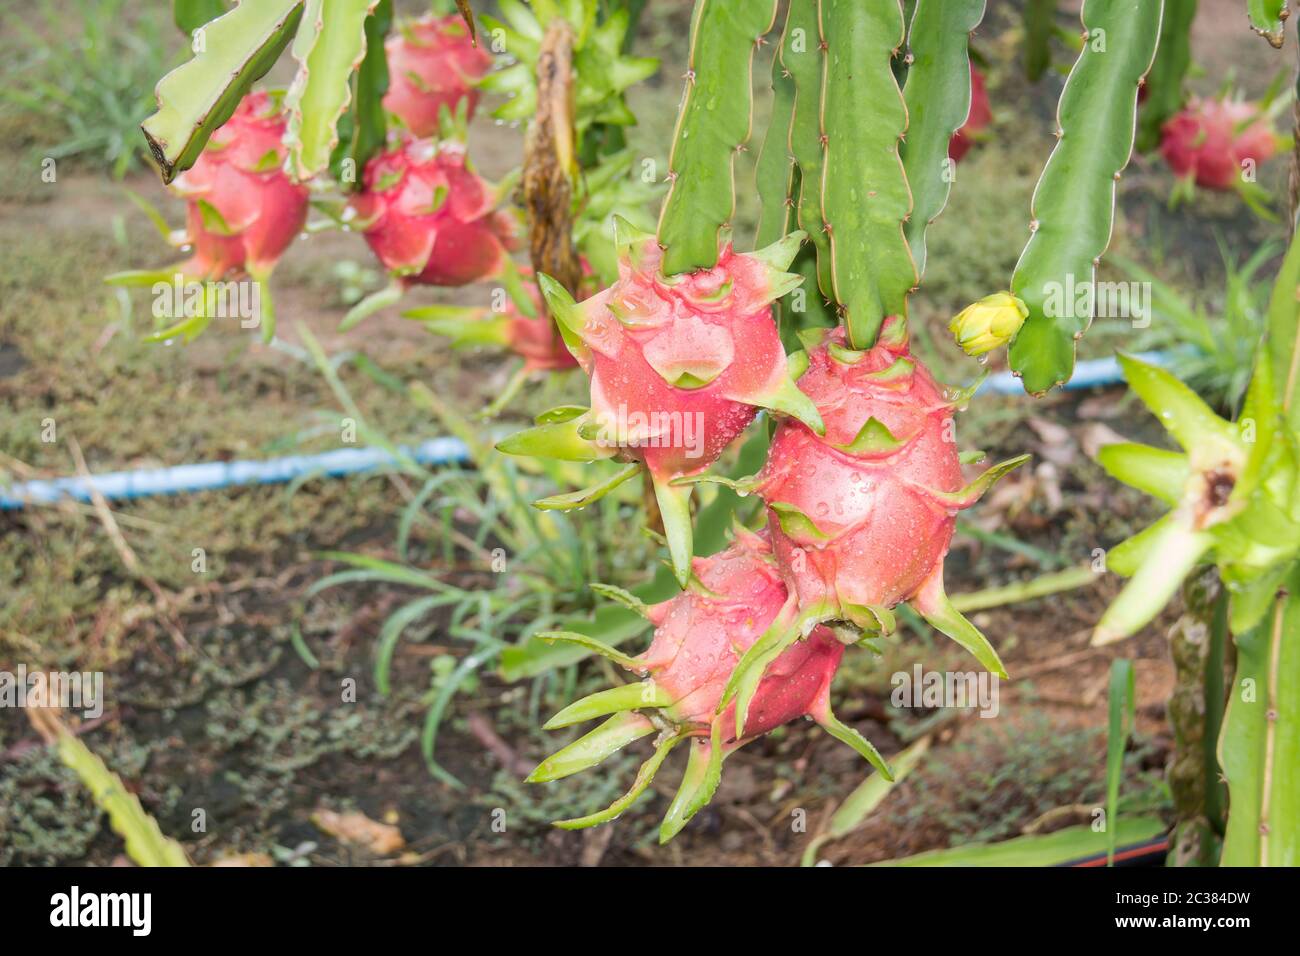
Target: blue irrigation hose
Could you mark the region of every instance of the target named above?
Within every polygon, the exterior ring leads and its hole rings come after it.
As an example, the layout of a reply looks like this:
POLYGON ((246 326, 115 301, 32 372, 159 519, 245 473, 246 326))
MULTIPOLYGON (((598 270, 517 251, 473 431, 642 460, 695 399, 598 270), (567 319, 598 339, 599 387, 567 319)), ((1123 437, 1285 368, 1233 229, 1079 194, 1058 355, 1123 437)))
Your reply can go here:
MULTIPOLYGON (((339 449, 317 454, 289 456, 260 461, 244 460, 199 463, 169 467, 105 473, 84 478, 79 476, 16 483, 0 492, 0 510, 16 510, 31 504, 52 504, 65 499, 90 501, 92 486, 106 498, 119 500, 217 489, 245 485, 285 483, 307 475, 335 477, 361 473, 396 464, 397 460, 381 448, 365 447, 354 449, 339 449)), ((402 446, 399 452, 423 465, 436 466, 469 462, 468 451, 460 439, 441 436, 414 447, 402 446)))
MULTIPOLYGON (((369 447, 354 449, 339 449, 317 454, 289 456, 260 461, 248 460, 197 463, 170 467, 105 473, 84 478, 79 476, 21 482, 0 489, 0 510, 20 510, 28 505, 51 505, 65 499, 90 501, 92 487, 109 500, 127 500, 145 497, 204 491, 247 485, 286 483, 305 476, 337 477, 358 474, 397 464, 396 459, 383 449, 369 447)), ((468 449, 455 437, 439 437, 414 447, 402 446, 400 452, 422 465, 436 466, 471 463, 468 449)), ((1062 388, 1073 390, 1118 384, 1124 379, 1114 357, 1077 362, 1073 377, 1062 388)), ((1007 371, 988 376, 976 394, 1023 395, 1021 381, 1007 371)), ((1149 352, 1135 356, 1152 364, 1167 365, 1171 359, 1169 353, 1149 352)))

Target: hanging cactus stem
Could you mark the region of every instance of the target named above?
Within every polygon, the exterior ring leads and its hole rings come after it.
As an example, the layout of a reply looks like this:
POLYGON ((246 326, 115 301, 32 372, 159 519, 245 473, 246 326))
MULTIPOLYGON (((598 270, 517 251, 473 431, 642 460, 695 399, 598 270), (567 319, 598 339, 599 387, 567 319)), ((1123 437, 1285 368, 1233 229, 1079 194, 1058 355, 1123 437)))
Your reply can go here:
POLYGON ((1118 180, 1132 153, 1139 86, 1154 60, 1162 10, 1162 3, 1115 3, 1108 0, 1085 0, 1080 13, 1085 42, 1063 90, 1058 110, 1058 139, 1035 190, 1030 217, 1031 235, 1012 276, 1011 291, 1027 305, 1029 315, 1010 348, 1010 364, 1031 394, 1039 395, 1069 379, 1073 371, 1076 342, 1093 320, 1092 310, 1080 315, 1074 305, 1062 309, 1051 302, 1061 289, 1094 281, 1097 264, 1110 243, 1118 180))
POLYGON ((770 30, 777 12, 777 0, 751 0, 739 5, 722 0, 696 0, 691 29, 688 71, 669 164, 670 189, 659 224, 658 239, 665 249, 663 272, 669 276, 712 267, 717 263, 720 230, 731 221, 735 205, 734 158, 750 139, 752 112, 752 60, 760 38, 770 30))
POLYGON ((827 50, 822 118, 825 165, 822 182, 822 207, 828 230, 834 293, 844 311, 849 343, 855 349, 871 348, 886 316, 907 316, 907 297, 919 279, 903 226, 912 211, 912 197, 898 146, 908 127, 907 109, 891 68, 892 51, 902 45, 906 31, 899 3, 862 4, 852 0, 821 0, 822 23, 827 50))

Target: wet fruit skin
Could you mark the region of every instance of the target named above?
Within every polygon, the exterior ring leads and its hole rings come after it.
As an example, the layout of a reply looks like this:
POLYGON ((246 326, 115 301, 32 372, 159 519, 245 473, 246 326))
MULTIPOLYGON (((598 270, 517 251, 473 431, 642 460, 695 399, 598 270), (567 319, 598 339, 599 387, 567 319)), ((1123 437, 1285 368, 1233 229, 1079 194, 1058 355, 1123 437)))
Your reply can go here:
MULTIPOLYGON (((648 610, 656 629, 651 647, 636 659, 639 673, 650 676, 675 702, 663 712, 676 724, 694 727, 698 735, 707 735, 726 685, 741 656, 766 630, 786 603, 787 589, 773 562, 768 535, 739 531, 732 546, 713 557, 696 559, 693 566, 698 579, 712 595, 688 590, 648 610)), ((820 627, 780 655, 769 668, 754 697, 744 731, 746 741, 813 711, 829 692, 830 683, 843 655, 843 646, 826 627, 820 627)), ((734 701, 720 715, 723 728, 735 727, 734 701)))
POLYGON ((811 352, 809 367, 797 384, 816 404, 827 430, 821 437, 794 420, 782 421, 774 436, 767 465, 760 476, 759 494, 770 504, 793 507, 812 521, 812 527, 782 521, 778 509, 769 511, 774 552, 804 608, 824 602, 891 607, 913 596, 942 563, 954 532, 956 507, 936 497, 934 492, 956 492, 964 483, 953 429, 951 403, 926 369, 911 357, 905 342, 899 347, 882 341, 850 362, 835 358, 827 346, 844 344, 844 333, 838 329, 823 346, 811 352), (846 451, 868 420, 875 418, 901 445, 867 454, 846 451))

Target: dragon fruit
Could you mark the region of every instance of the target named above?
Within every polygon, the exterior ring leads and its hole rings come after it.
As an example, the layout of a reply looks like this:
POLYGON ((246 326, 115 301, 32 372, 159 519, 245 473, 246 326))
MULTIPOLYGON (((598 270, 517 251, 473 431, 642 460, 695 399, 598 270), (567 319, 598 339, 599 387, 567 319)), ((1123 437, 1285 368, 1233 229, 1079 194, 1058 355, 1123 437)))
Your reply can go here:
POLYGON ((843 328, 809 334, 808 366, 798 383, 819 409, 826 430, 820 435, 796 420, 784 419, 776 429, 765 468, 757 476, 740 481, 741 490, 757 492, 767 504, 773 552, 798 611, 777 622, 744 657, 724 700, 737 699, 737 734, 744 732, 757 686, 768 663, 824 621, 863 634, 890 633, 894 626, 893 607, 906 600, 936 628, 956 640, 990 670, 1005 676, 1001 661, 984 636, 952 607, 943 590, 942 569, 959 509, 971 506, 998 477, 1027 460, 1027 455, 996 465, 965 487, 952 424, 953 408, 965 398, 945 394, 909 349, 904 323, 890 316, 875 346, 865 352, 848 349, 843 328))
POLYGON ((458 14, 442 17, 429 16, 403 26, 387 40, 386 49, 390 77, 388 90, 383 100, 384 108, 397 116, 416 137, 426 138, 438 134, 442 109, 454 115, 460 102, 465 100, 467 117, 472 117, 479 100, 479 93, 473 84, 488 72, 492 64, 491 55, 472 40, 464 22, 458 14))
POLYGON ((308 188, 292 181, 283 168, 285 149, 281 141, 287 124, 278 103, 263 91, 247 95, 228 120, 212 136, 200 157, 174 184, 175 191, 187 201, 187 242, 194 248, 191 258, 179 268, 187 276, 201 280, 218 280, 231 273, 245 272, 256 279, 264 279, 304 226, 308 209, 308 188))
MULTIPOLYGON (((550 277, 540 276, 541 288, 569 346, 591 379, 591 409, 580 417, 547 424, 501 443, 499 449, 510 454, 547 454, 547 439, 553 431, 564 456, 589 459, 615 457, 645 465, 653 482, 675 571, 683 585, 689 576, 691 554, 690 485, 680 480, 701 473, 741 434, 761 407, 799 417, 811 427, 821 429, 815 408, 790 377, 770 303, 803 281, 799 275, 784 273, 805 234, 795 233, 759 252, 743 254, 724 241, 715 267, 668 278, 659 273, 663 253, 654 238, 620 221, 616 241, 620 251, 619 277, 615 284, 579 305, 550 277)), ((567 500, 584 505, 594 499, 587 493, 567 500)))
POLYGON ((949 157, 955 162, 959 162, 975 142, 978 134, 992 123, 992 112, 983 73, 972 64, 970 68, 971 90, 970 108, 966 122, 952 137, 949 144, 949 157))
POLYGON ((710 800, 719 781, 723 757, 747 743, 796 717, 810 716, 836 737, 852 745, 888 777, 891 772, 875 748, 856 731, 839 722, 830 709, 829 689, 845 647, 830 628, 821 626, 772 661, 749 703, 750 717, 742 738, 733 734, 735 704, 720 708, 729 681, 744 652, 755 644, 774 622, 790 617, 793 605, 774 562, 768 536, 738 528, 732 546, 711 558, 695 558, 693 586, 667 601, 647 608, 624 593, 623 598, 656 625, 651 647, 638 657, 628 657, 585 636, 562 632, 545 635, 548 639, 573 641, 603 654, 646 679, 594 694, 565 708, 547 723, 547 729, 569 726, 598 717, 608 718, 600 727, 543 761, 528 779, 533 782, 553 781, 592 766, 632 740, 659 731, 655 754, 642 766, 630 791, 603 812, 555 824, 568 830, 591 826, 618 816, 646 789, 670 749, 688 739, 691 749, 685 776, 660 828, 661 843, 671 838, 710 800))
POLYGON ((1187 107, 1167 121, 1162 129, 1161 153, 1177 175, 1205 188, 1224 191, 1236 188, 1241 179, 1244 161, 1253 160, 1256 165, 1272 158, 1278 147, 1278 140, 1270 123, 1255 103, 1225 98, 1215 99, 1193 98, 1187 107))
POLYGON ((407 138, 367 162, 362 189, 350 202, 348 223, 363 231, 367 242, 384 267, 407 284, 458 286, 492 277, 500 273, 508 253, 517 243, 516 223, 508 213, 495 210, 500 198, 494 189, 469 168, 464 144, 407 138))

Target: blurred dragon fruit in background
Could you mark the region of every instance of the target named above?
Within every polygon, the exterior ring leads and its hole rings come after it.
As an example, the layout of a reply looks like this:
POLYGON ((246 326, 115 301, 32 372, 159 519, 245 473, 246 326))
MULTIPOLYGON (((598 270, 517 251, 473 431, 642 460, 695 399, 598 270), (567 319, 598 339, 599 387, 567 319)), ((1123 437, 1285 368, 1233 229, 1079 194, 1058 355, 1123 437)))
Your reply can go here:
POLYGON ((454 116, 461 100, 466 100, 467 117, 472 117, 481 96, 474 83, 487 74, 492 64, 492 56, 481 46, 475 45, 461 16, 452 14, 444 17, 429 16, 403 25, 386 41, 390 86, 383 100, 384 108, 398 117, 417 138, 433 137, 439 133, 442 109, 454 116))
POLYGON ((1193 98, 1183 110, 1167 121, 1162 130, 1161 153, 1177 176, 1194 180, 1196 185, 1213 190, 1232 190, 1241 182, 1246 163, 1261 164, 1273 156, 1278 148, 1278 139, 1269 120, 1254 102, 1224 98, 1193 98))
POLYGON ((517 223, 507 212, 497 210, 500 199, 497 191, 469 168, 464 144, 455 141, 441 142, 407 138, 367 162, 362 191, 353 198, 346 216, 350 227, 360 230, 378 259, 391 273, 409 284, 459 286, 499 275, 509 250, 516 245, 517 223))
POLYGON ((984 74, 971 63, 970 71, 971 83, 971 99, 970 108, 966 122, 952 137, 949 144, 949 157, 954 161, 960 161, 975 143, 979 133, 990 125, 993 117, 984 74))

